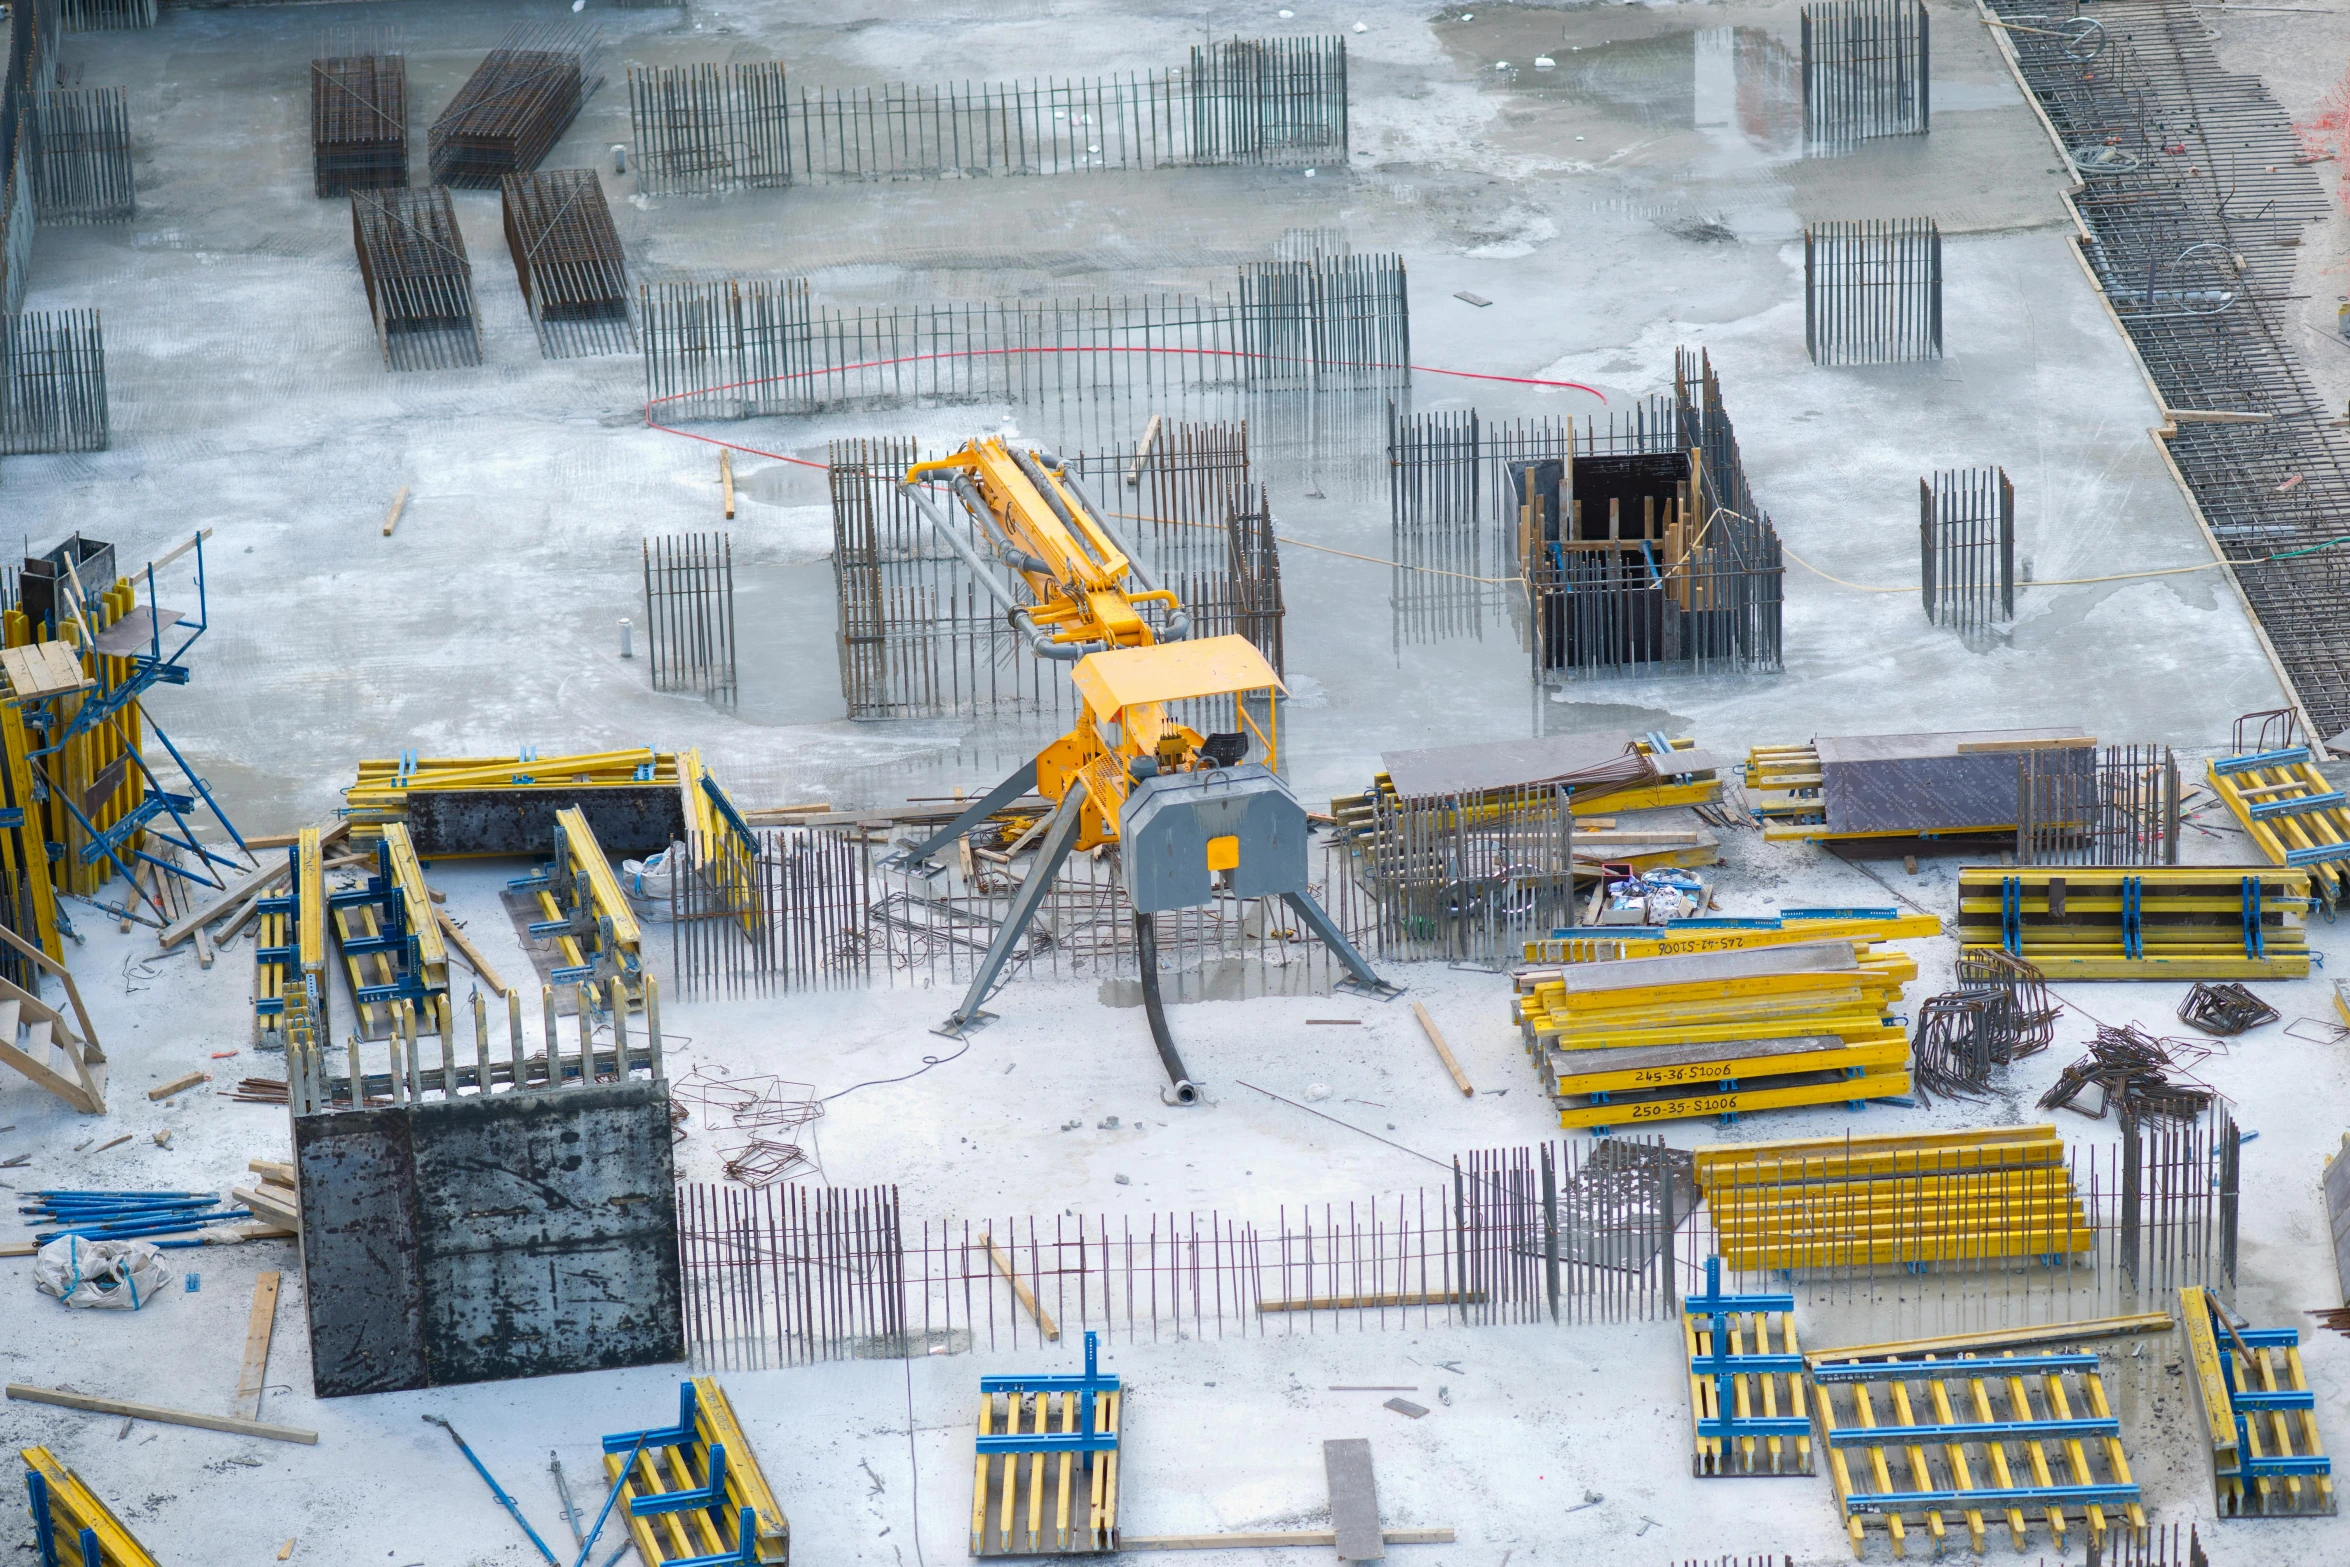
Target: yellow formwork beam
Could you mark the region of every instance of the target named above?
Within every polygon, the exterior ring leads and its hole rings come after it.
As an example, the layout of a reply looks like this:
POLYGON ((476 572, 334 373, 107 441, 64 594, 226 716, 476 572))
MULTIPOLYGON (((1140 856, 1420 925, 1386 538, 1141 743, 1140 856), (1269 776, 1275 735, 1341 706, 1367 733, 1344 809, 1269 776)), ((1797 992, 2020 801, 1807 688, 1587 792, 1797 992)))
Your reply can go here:
POLYGON ((425 970, 423 980, 427 990, 446 990, 447 952, 424 873, 404 823, 387 823, 384 834, 389 857, 392 881, 402 900, 407 927, 416 941, 419 965, 425 970))
POLYGON ((2000 1145, 2059 1143, 2053 1122, 2024 1125, 1961 1130, 1882 1133, 1701 1146, 1693 1154, 1701 1185, 1711 1167, 1746 1165, 1757 1161, 1818 1156, 1868 1157, 1885 1154, 1949 1151, 1972 1152, 2000 1145))
MULTIPOLYGON (((2216 758, 2207 761, 2207 784, 2232 813, 2248 836, 2274 865, 2286 865, 2290 852, 2340 848, 2350 858, 2350 808, 2339 806, 2301 813, 2255 817, 2253 806, 2322 798, 2339 792, 2307 760, 2280 767, 2221 773, 2216 758)), ((2316 891, 2330 907, 2342 898, 2345 874, 2344 861, 2319 861, 2306 867, 2316 891)))
POLYGON ((1589 934, 1537 939, 1525 943, 1524 956, 1526 962, 1567 964, 1775 946, 1840 938, 1876 942, 1940 935, 1944 929, 1940 918, 1927 914, 1875 918, 1786 919, 1776 927, 1746 928, 1700 927, 1686 929, 1623 927, 1615 934, 1601 928, 1589 934))
POLYGON ((326 960, 326 899, 320 829, 308 826, 299 832, 295 870, 295 945, 299 973, 318 982, 324 995, 326 960))

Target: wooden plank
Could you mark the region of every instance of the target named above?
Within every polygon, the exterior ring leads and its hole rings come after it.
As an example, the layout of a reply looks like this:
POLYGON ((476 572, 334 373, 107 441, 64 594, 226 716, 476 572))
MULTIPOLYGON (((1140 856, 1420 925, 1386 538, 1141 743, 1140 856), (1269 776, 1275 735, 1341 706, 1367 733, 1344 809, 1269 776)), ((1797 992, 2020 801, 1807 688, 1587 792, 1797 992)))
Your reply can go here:
MULTIPOLYGON (((1150 1536, 1122 1535, 1116 1548, 1121 1551, 1205 1550, 1249 1548, 1330 1547, 1337 1543, 1335 1530, 1308 1530, 1150 1536)), ((1455 1544, 1455 1531, 1450 1527, 1421 1529, 1383 1529, 1380 1536, 1385 1544, 1455 1544)))
POLYGON ((315 1432, 232 1417, 217 1416, 12 1382, 5 1385, 7 1399, 47 1404, 115 1416, 196 1427, 226 1433, 315 1446, 319 1438, 315 1432))
POLYGON ((2157 1312, 1856 1346, 1811 1351, 1805 1355, 1807 1366, 1814 1367, 1857 1361, 1920 1355, 1944 1355, 1990 1348, 2009 1348, 2090 1342, 2098 1339, 2169 1330, 2176 1324, 2170 1312, 2157 1312))
POLYGON ((275 1270, 267 1270, 258 1275, 250 1314, 248 1332, 235 1400, 235 1412, 240 1419, 257 1420, 264 1387, 267 1362, 274 1331, 275 1314, 282 1274, 275 1270))
POLYGON ((147 1097, 152 1101, 160 1101, 210 1079, 211 1073, 203 1071, 194 1071, 148 1091, 147 1097))
POLYGON ((1061 1331, 1051 1315, 1044 1310, 1029 1287, 1017 1274, 1010 1259, 992 1239, 992 1234, 983 1232, 981 1239, 994 1265, 1010 1283, 1017 1298, 1035 1320, 1044 1337, 1049 1341, 1057 1341, 1061 1331))
POLYGON ((1474 1097, 1474 1090, 1429 1012, 1422 1003, 1415 1001, 1413 1007, 1414 1013, 1443 1064, 1464 1097, 1474 1097))
POLYGON ((381 529, 382 536, 391 536, 402 514, 410 493, 410 486, 403 484, 390 507, 381 529))

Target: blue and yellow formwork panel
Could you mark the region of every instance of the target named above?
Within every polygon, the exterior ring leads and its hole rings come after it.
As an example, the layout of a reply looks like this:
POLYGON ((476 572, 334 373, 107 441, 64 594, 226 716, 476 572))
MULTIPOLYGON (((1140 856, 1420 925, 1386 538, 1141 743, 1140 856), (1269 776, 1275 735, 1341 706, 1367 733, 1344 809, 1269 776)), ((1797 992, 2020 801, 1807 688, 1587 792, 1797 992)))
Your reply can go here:
POLYGON ((300 998, 308 1014, 306 1022, 318 1037, 332 1040, 330 983, 327 971, 327 896, 324 879, 324 852, 318 828, 303 828, 287 851, 291 883, 286 893, 257 899, 254 1006, 256 1042, 267 1041, 283 1033, 290 999, 300 998))
POLYGON ((1959 1350, 1945 1357, 1850 1361, 1815 1366, 1810 1374, 1836 1502, 1856 1559, 1864 1554, 1868 1522, 1884 1525, 1896 1556, 1905 1555, 1910 1529, 1923 1526, 1937 1555, 1947 1546, 1953 1514, 1976 1555, 1984 1554, 1988 1530, 2003 1524, 2021 1553, 2034 1523, 2044 1524, 2054 1550, 2064 1553, 2072 1521, 2079 1520, 2094 1551, 2111 1549, 2114 1528, 2141 1543, 2147 1534, 2145 1513, 2093 1353, 2009 1352, 1987 1356, 1959 1350))
POLYGON ((645 974, 641 956, 641 932, 636 915, 582 808, 571 806, 557 810, 551 857, 540 873, 508 881, 509 891, 533 893, 545 918, 528 926, 530 936, 553 940, 560 960, 550 976, 551 984, 586 986, 600 1006, 617 981, 631 1009, 643 1007, 645 974))
POLYGON ((1698 1477, 1798 1476, 1814 1473, 1812 1424, 1807 1408, 1805 1363, 1794 1332, 1792 1294, 1729 1294, 1721 1286, 1721 1260, 1708 1258, 1706 1292, 1683 1299, 1681 1324, 1688 1367, 1693 1439, 1692 1473, 1698 1477))
POLYGON ((651 1567, 787 1567, 790 1557, 790 1526, 717 1379, 699 1376, 680 1385, 680 1418, 676 1426, 604 1436, 606 1480, 620 1485, 617 1499, 639 1559, 651 1567))
POLYGON ((422 1016, 428 1029, 444 1027, 448 993, 447 952, 420 861, 404 823, 386 823, 376 844, 377 867, 359 888, 327 895, 334 935, 352 991, 361 1038, 388 1038, 403 1023, 404 1013, 422 1016))
MULTIPOLYGON (((648 785, 676 785, 679 781, 679 756, 644 747, 617 751, 542 756, 531 750, 500 757, 423 757, 415 755, 361 761, 353 784, 345 789, 344 815, 349 822, 351 840, 363 844, 378 835, 386 823, 406 820, 410 793, 431 790, 496 791, 523 796, 577 796, 603 787, 643 789, 648 785)), ((474 857, 442 851, 435 858, 474 857)))
POLYGON ((34 1532, 34 1549, 41 1567, 157 1567, 156 1560, 84 1482, 43 1446, 19 1449, 26 1468, 26 1485, 34 1532))
POLYGON ((972 1556, 1099 1554, 1119 1549, 1118 1484, 1123 1403, 1121 1379, 1099 1372, 1097 1334, 1085 1333, 1083 1374, 983 1377, 977 1423, 970 1549, 972 1556))
POLYGON ((1960 872, 1959 938, 1963 952, 1998 950, 2036 965, 2048 980, 2185 980, 2307 977, 2312 963, 2305 939, 2310 895, 2306 870, 2265 866, 2115 866, 1965 867, 1960 872))
POLYGON ((2337 1498, 2317 1424, 2314 1397, 2301 1362, 2297 1329, 2235 1329, 2203 1287, 2181 1288, 2179 1322, 2207 1443, 2218 1518, 2329 1516, 2337 1511, 2337 1498))
POLYGON ((2210 759, 2207 763, 2207 784, 2265 856, 2275 865, 2308 870, 2314 894, 2330 909, 2339 906, 2350 871, 2350 796, 2330 783, 2316 767, 2309 747, 2296 747, 2210 759))

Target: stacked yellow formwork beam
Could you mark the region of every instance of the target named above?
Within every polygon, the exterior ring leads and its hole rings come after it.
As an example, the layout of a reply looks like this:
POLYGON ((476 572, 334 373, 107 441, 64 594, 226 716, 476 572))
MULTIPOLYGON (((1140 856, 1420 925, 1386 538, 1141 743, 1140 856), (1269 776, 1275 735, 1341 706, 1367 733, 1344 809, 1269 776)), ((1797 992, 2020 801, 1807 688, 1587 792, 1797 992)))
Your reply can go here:
POLYGON ((2063 1260, 2090 1252, 2094 1234, 2054 1126, 2044 1125, 1922 1134, 1893 1134, 1700 1147, 1696 1152, 1696 1173, 1725 1266, 1740 1270, 1802 1271, 2063 1260))
POLYGON ((545 877, 526 878, 522 885, 531 886, 546 920, 532 926, 532 933, 553 938, 564 961, 555 970, 558 980, 588 984, 598 1002, 610 994, 610 986, 617 980, 631 1008, 643 1006, 644 973, 641 958, 641 931, 632 908, 582 809, 571 805, 556 812, 557 833, 554 858, 545 877))
POLYGON ((1898 952, 1862 958, 1849 940, 1572 965, 1522 976, 1514 1005, 1521 1032, 1567 1127, 1600 1127, 1810 1104, 1862 1101, 1905 1094, 1909 1088, 1907 1038, 1889 1018, 1915 965, 1898 952))
POLYGON ((2304 932, 2310 897, 2306 871, 2268 866, 1982 867, 1961 869, 1958 935, 1964 950, 2001 949, 2036 965, 2049 980, 2305 978, 2311 965, 2304 932))

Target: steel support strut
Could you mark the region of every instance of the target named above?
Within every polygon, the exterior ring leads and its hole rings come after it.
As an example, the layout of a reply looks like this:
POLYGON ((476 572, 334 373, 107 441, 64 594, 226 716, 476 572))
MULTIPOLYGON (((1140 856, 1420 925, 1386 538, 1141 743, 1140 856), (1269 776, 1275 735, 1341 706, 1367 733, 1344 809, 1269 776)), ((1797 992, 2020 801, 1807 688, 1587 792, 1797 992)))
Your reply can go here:
MULTIPOLYGON (((1046 893, 1075 844, 1081 825, 1086 794, 1082 787, 1072 786, 1053 810, 1036 855, 993 938, 961 1006, 934 1032, 957 1039, 994 1016, 981 1010, 1010 955, 1034 917, 1046 893)), ((1016 779, 1000 787, 1011 788, 1016 779)))

